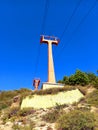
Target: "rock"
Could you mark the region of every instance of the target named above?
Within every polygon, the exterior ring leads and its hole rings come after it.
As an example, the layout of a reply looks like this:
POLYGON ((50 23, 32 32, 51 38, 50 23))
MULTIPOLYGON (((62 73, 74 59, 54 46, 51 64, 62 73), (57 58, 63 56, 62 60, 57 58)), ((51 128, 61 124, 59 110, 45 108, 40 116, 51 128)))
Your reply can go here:
POLYGON ((0 125, 0 130, 14 130, 12 129, 13 123, 12 122, 8 122, 4 125, 0 125))
POLYGON ((46 125, 46 122, 45 121, 41 121, 37 123, 37 126, 42 127, 46 125))
POLYGON ((0 118, 0 126, 3 122, 0 118))
POLYGON ((79 105, 78 103, 78 108, 83 108, 90 109, 90 108, 89 104, 84 103, 80 103, 79 105))
POLYGON ((4 129, 4 125, 0 125, 0 130, 3 130, 4 129))
POLYGON ((87 94, 91 93, 95 90, 97 90, 95 88, 91 87, 89 89, 88 87, 87 94))
POLYGON ((13 123, 9 121, 4 125, 7 126, 12 126, 13 124, 13 123))
POLYGON ((94 107, 95 106, 91 106, 91 108, 90 112, 98 112, 98 108, 94 107))
POLYGON ((74 107, 70 105, 69 107, 66 107, 62 109, 67 113, 68 113, 72 110, 74 110, 74 107))
POLYGON ((19 102, 15 102, 14 104, 13 102, 10 108, 19 108, 20 104, 19 102))

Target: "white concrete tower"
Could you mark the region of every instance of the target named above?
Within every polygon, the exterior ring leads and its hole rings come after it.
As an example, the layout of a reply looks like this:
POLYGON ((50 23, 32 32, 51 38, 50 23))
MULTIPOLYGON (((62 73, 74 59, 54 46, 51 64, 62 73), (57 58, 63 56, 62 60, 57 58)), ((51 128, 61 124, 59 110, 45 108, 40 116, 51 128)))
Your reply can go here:
POLYGON ((58 45, 59 41, 56 37, 46 36, 42 35, 44 36, 41 36, 40 43, 47 43, 48 45, 48 83, 54 83, 55 85, 56 81, 55 76, 54 65, 53 61, 52 48, 52 44, 58 45))

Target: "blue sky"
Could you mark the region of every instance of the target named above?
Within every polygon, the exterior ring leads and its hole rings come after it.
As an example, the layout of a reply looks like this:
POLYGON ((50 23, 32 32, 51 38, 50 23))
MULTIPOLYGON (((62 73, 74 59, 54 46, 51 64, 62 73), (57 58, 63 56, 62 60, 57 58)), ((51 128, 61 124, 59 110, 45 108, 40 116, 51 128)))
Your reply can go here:
POLYGON ((96 75, 96 70, 98 70, 98 12, 98 1, 94 0, 49 0, 48 1, 47 9, 45 14, 45 4, 46 0, 0 0, 0 90, 5 90, 18 89, 22 87, 33 89, 32 85, 32 81, 34 77, 38 77, 41 79, 41 83, 47 81, 47 45, 45 44, 40 45, 40 35, 43 34, 47 35, 56 36, 60 38, 74 10, 77 6, 78 2, 80 1, 80 4, 74 14, 60 42, 58 46, 53 45, 53 50, 55 70, 57 80, 62 79, 64 75, 69 75, 74 73, 78 69, 88 72, 94 72, 96 75), (95 6, 92 8, 93 4, 95 6), (43 16, 46 15, 46 17, 43 16))

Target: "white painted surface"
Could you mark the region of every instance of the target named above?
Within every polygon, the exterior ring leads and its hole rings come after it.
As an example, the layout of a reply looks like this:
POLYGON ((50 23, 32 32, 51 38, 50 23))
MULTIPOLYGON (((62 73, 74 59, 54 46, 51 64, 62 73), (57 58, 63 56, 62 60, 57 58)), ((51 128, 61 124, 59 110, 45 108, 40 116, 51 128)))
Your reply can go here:
POLYGON ((32 107, 36 109, 43 108, 48 108, 56 106, 56 104, 62 105, 65 104, 71 104, 75 102, 77 102, 82 98, 84 97, 82 93, 77 89, 75 90, 73 90, 65 92, 59 92, 58 94, 52 95, 32 95, 32 97, 27 96, 25 99, 24 98, 21 105, 21 109, 25 108, 32 107))
POLYGON ((43 83, 42 86, 43 91, 44 90, 46 89, 57 88, 63 88, 65 86, 63 84, 55 83, 56 84, 45 82, 47 83, 43 83))

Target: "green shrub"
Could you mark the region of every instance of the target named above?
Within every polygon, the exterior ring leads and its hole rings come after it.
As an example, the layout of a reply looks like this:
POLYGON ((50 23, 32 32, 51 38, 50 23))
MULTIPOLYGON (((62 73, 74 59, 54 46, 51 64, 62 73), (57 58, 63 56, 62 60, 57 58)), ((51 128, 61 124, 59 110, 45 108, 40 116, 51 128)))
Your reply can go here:
POLYGON ((65 85, 69 85, 69 77, 65 76, 63 78, 63 82, 65 85))
POLYGON ((93 84, 93 80, 94 82, 96 78, 96 75, 93 73, 89 72, 85 74, 87 75, 89 79, 89 83, 92 84, 93 84))
POLYGON ((98 76, 97 78, 96 76, 95 81, 93 81, 93 85, 97 90, 98 88, 98 76))
POLYGON ((76 110, 72 111, 71 112, 66 114, 66 113, 60 116, 57 121, 56 126, 57 130, 94 130, 94 125, 95 125, 94 121, 95 123, 94 115, 91 113, 87 111, 83 111, 76 110))
POLYGON ((86 74, 83 72, 79 70, 76 70, 75 74, 70 76, 69 79, 70 86, 71 85, 82 85, 82 86, 90 84, 89 83, 89 79, 87 75, 88 74, 86 74))
POLYGON ((58 83, 62 83, 68 85, 80 85, 84 86, 90 84, 91 85, 95 85, 96 87, 96 84, 98 88, 98 82, 97 78, 98 80, 98 75, 97 77, 94 73, 88 72, 90 73, 79 71, 81 70, 76 70, 75 74, 73 74, 69 76, 64 76, 63 79, 58 81, 58 83))
POLYGON ((64 84, 63 80, 58 80, 57 83, 59 83, 64 84))

